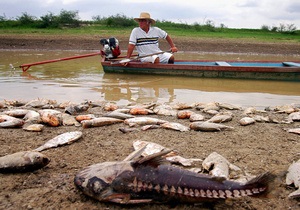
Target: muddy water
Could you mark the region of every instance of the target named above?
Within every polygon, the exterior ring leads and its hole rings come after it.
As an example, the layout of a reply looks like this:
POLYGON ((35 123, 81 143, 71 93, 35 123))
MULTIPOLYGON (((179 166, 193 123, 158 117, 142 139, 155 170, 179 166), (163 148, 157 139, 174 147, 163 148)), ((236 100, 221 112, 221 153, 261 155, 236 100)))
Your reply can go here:
MULTIPOLYGON (((0 100, 31 100, 37 98, 41 98, 54 99, 60 102, 66 101, 81 102, 84 100, 105 100, 117 102, 119 104, 128 104, 128 102, 168 102, 172 103, 181 102, 191 103, 196 102, 209 102, 213 101, 230 103, 242 106, 254 106, 261 107, 295 103, 300 103, 300 82, 261 81, 247 80, 214 79, 181 77, 138 75, 112 74, 104 74, 100 62, 100 57, 96 56, 41 65, 33 66, 24 74, 18 66, 25 63, 29 63, 90 53, 93 52, 85 51, 0 51, 0 100), (13 65, 16 69, 11 69, 9 64, 13 65)), ((176 59, 207 59, 224 60, 228 59, 243 60, 300 60, 300 55, 292 56, 287 56, 236 54, 214 54, 185 52, 176 54, 176 59)))

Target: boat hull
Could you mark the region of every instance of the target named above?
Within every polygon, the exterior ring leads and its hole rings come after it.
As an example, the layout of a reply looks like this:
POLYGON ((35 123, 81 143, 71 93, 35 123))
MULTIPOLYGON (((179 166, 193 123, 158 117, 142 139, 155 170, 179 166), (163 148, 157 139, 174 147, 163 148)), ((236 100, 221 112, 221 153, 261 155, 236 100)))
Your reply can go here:
POLYGON ((106 62, 102 62, 103 69, 105 73, 115 73, 138 74, 165 75, 184 76, 208 78, 220 78, 243 79, 275 80, 294 81, 300 81, 300 67, 294 66, 286 66, 282 63, 262 62, 255 62, 251 63, 247 62, 232 62, 229 64, 225 62, 184 61, 180 61, 173 64, 154 64, 135 62, 130 62, 125 66, 121 64, 112 64, 108 61, 104 61, 106 62))

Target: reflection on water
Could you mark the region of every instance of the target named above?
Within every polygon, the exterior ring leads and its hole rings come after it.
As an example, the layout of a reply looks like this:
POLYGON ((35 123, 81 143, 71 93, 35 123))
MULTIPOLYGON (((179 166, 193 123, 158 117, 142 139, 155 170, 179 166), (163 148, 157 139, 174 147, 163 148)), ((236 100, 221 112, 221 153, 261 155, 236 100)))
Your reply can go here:
MULTIPOLYGON (((6 99, 9 100, 19 99, 30 100, 38 97, 43 98, 55 99, 59 101, 68 101, 81 102, 84 100, 103 100, 114 101, 120 104, 126 104, 133 101, 141 103, 148 102, 168 102, 170 103, 181 102, 191 103, 196 102, 209 102, 214 101, 230 103, 243 106, 260 106, 260 107, 293 103, 300 103, 300 82, 294 82, 266 81, 242 80, 197 78, 144 75, 106 74, 101 70, 101 66, 99 62, 100 56, 89 57, 36 66, 31 67, 27 72, 23 73, 19 67, 13 70, 8 66, 11 64, 16 67, 24 63, 30 63, 40 61, 91 53, 87 52, 63 51, 65 52, 47 51, 40 52, 36 51, 2 51, 0 54, 0 85, 1 91, 0 96, 0 100, 6 99)), ((300 56, 293 56, 285 57, 281 56, 228 54, 176 53, 176 59, 208 59, 225 60, 229 59, 250 60, 300 60, 300 56)))

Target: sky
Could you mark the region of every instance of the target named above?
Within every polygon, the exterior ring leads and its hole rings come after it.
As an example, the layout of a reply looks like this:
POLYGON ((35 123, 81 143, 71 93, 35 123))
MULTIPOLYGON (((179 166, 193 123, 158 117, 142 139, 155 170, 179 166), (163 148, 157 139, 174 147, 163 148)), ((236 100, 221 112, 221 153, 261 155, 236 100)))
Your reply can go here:
POLYGON ((0 15, 10 19, 13 19, 20 16, 24 13, 34 16, 38 18, 47 14, 50 12, 59 15, 61 10, 72 11, 77 11, 81 20, 92 20, 92 17, 98 16, 103 17, 107 17, 118 14, 126 16, 130 18, 139 17, 140 12, 149 12, 152 18, 156 20, 178 22, 192 24, 196 23, 200 24, 204 24, 208 21, 212 21, 216 27, 223 25, 229 28, 261 28, 263 25, 271 27, 278 26, 281 24, 293 24, 300 30, 300 0, 185 0, 174 0, 170 1, 164 0, 0 0, 0 15))

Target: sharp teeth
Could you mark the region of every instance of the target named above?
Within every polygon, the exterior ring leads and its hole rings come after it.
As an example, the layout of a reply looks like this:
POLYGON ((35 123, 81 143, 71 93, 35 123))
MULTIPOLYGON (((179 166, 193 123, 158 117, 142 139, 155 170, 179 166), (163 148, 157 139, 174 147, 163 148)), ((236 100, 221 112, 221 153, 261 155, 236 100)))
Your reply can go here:
POLYGON ((179 187, 178 186, 177 193, 179 194, 183 194, 183 190, 179 187))
POLYGON ((151 182, 148 186, 149 191, 150 190, 153 190, 153 186, 151 182))
POLYGON ((265 186, 264 188, 259 188, 259 191, 262 192, 266 190, 265 186))
POLYGON ((205 191, 201 189, 200 191, 201 197, 207 197, 206 194, 206 192, 205 191))
POLYGON ((194 197, 195 193, 194 193, 193 189, 190 189, 189 191, 189 195, 192 197, 194 197))
POLYGON ((260 192, 259 191, 257 188, 253 188, 252 191, 255 195, 256 194, 260 192))
POLYGON ((176 193, 176 189, 173 185, 170 190, 170 194, 173 195, 176 193))
POLYGON ((141 191, 143 187, 143 183, 140 181, 138 181, 137 187, 138 187, 137 191, 140 192, 141 191))
POLYGON ((245 190, 240 190, 241 196, 247 196, 247 194, 245 190))
POLYGON ((240 194, 239 190, 233 190, 233 193, 234 197, 241 197, 240 194))
POLYGON ((212 198, 212 192, 209 190, 207 190, 206 193, 208 198, 212 198))
POLYGON ((247 195, 253 195, 252 191, 248 189, 246 191, 247 195))
POLYGON ((167 185, 164 185, 162 189, 162 191, 165 192, 163 193, 167 195, 169 191, 169 189, 167 185))
POLYGON ((154 188, 159 194, 160 191, 160 185, 157 184, 154 188))
POLYGON ((137 186, 137 178, 135 176, 133 183, 133 187, 136 188, 137 186))
POLYGON ((184 195, 188 196, 189 194, 189 192, 187 188, 184 188, 184 195))
POLYGON ((226 195, 224 191, 220 190, 218 191, 219 195, 220 198, 225 198, 225 194, 226 195))
POLYGON ((214 191, 213 189, 212 194, 214 198, 219 198, 218 192, 215 190, 214 191))
POLYGON ((225 190, 226 197, 228 198, 232 198, 232 192, 228 190, 225 190))
POLYGON ((195 189, 195 197, 200 197, 200 193, 199 190, 195 189))

